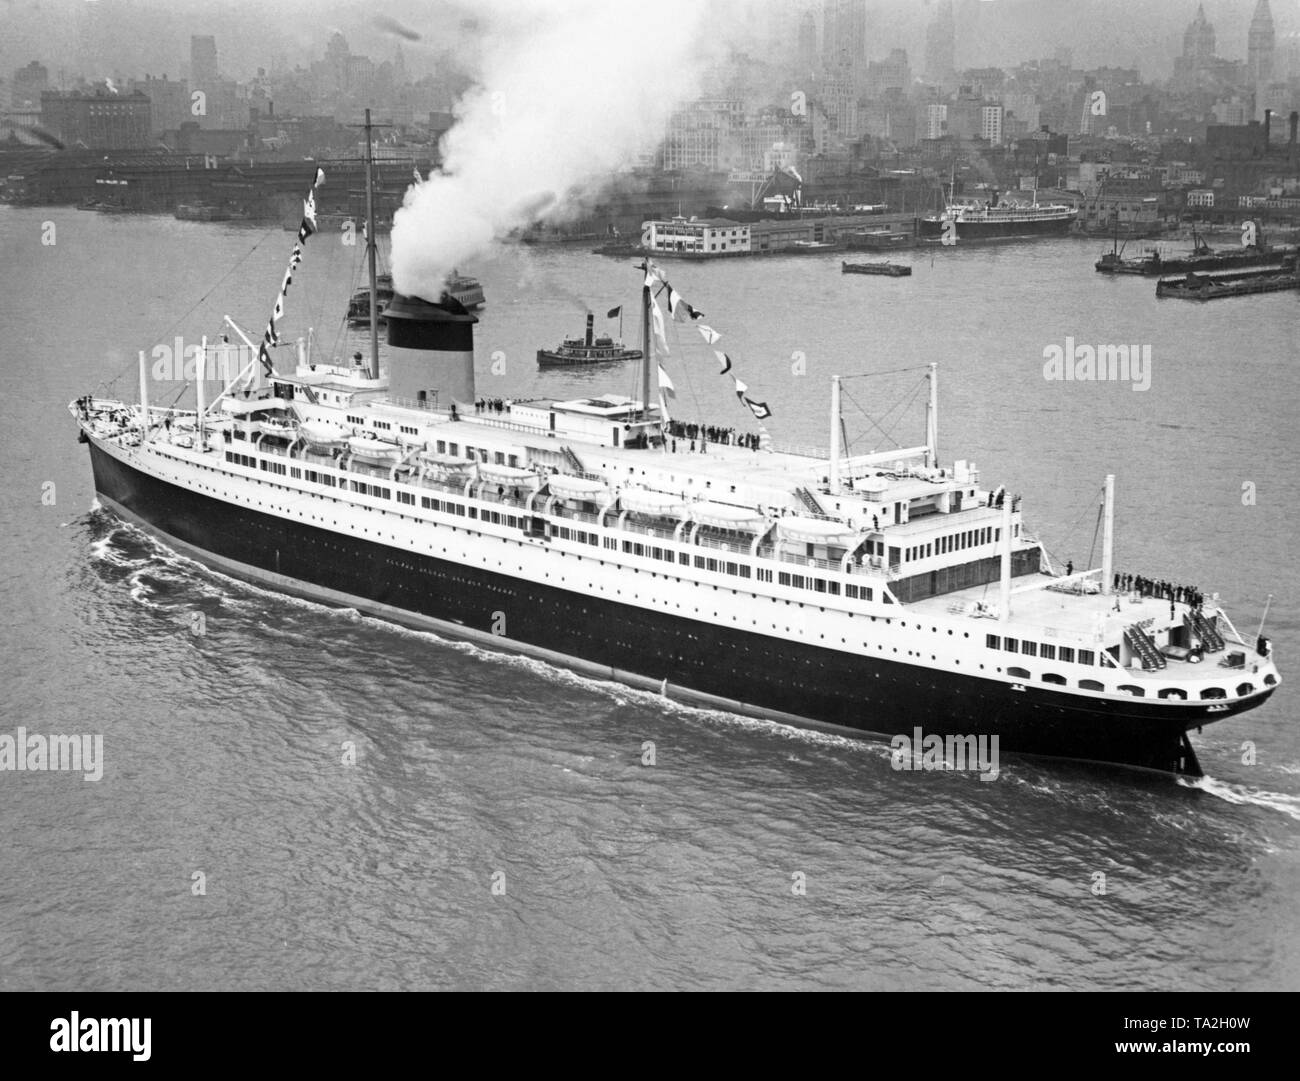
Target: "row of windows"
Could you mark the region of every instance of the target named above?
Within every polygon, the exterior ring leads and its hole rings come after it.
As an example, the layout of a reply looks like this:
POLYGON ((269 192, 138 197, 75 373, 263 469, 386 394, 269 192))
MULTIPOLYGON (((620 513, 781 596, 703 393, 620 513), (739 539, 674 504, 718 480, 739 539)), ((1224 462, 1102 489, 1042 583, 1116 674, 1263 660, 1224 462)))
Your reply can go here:
MULTIPOLYGON (((436 451, 440 454, 448 454, 453 457, 461 457, 459 444, 439 439, 436 443, 436 451)), ((508 465, 518 469, 518 455, 495 451, 492 455, 492 461, 499 465, 508 465)), ((489 459, 489 452, 483 448, 477 448, 467 445, 464 449, 464 456, 468 459, 487 463, 489 459)))
POLYGON ((1062 646, 988 634, 986 638, 986 646, 991 649, 1000 649, 1010 653, 1018 653, 1022 655, 1091 666, 1097 663, 1097 656, 1094 650, 1062 646))
POLYGON ((907 548, 904 554, 906 561, 915 561, 967 548, 991 543, 1000 539, 1000 528, 987 527, 939 537, 936 541, 907 548))
MULTIPOLYGON (((687 552, 676 552, 662 547, 624 540, 621 546, 624 553, 689 566, 748 579, 755 576, 755 570, 746 564, 699 555, 693 557, 687 552)), ((527 519, 512 515, 471 507, 430 496, 422 496, 419 501, 422 508, 452 515, 474 518, 512 528, 522 528, 527 519)), ((843 589, 838 581, 780 571, 778 584, 839 596, 843 589)), ((377 498, 393 499, 392 489, 383 485, 338 477, 336 486, 377 498)), ((228 461, 285 475, 286 467, 281 463, 226 451, 228 461)), ((602 541, 596 534, 566 527, 555 527, 560 539, 570 539, 595 546, 602 541)), ((851 599, 873 600, 873 589, 867 586, 847 585, 842 591, 851 599)), ((327 486, 335 486, 337 481, 330 474, 306 469, 305 480, 327 486)), ((397 500, 406 505, 415 506, 415 494, 398 490, 397 500)), ((761 567, 756 575, 760 582, 772 583, 772 571, 761 567)), ((617 538, 603 538, 604 547, 617 551, 620 546, 617 538)), ((303 472, 295 468, 292 473, 297 477, 303 472)))
MULTIPOLYGON (((1188 696, 1186 691, 1180 688, 1167 687, 1157 691, 1157 697, 1162 699, 1186 700, 1188 696)), ((1227 690, 1219 687, 1207 687, 1200 692, 1200 700, 1219 700, 1227 697, 1227 690)), ((1147 692, 1145 688, 1135 685, 1126 684, 1115 687, 1118 692, 1126 693, 1134 697, 1145 697, 1147 692)), ((1078 684, 1079 689, 1101 692, 1106 689, 1104 684, 1094 679, 1079 679, 1078 684)), ((1045 683, 1063 686, 1067 685, 1067 678, 1055 673, 1044 673, 1040 679, 1045 683)), ((1020 667, 1013 666, 1007 668, 1007 674, 1013 678, 1028 679, 1032 678, 1029 671, 1020 667)), ((1254 685, 1246 681, 1236 688, 1237 696, 1245 696, 1254 692, 1254 685)))
POLYGON ((431 497, 421 497, 421 505, 423 509, 438 511, 442 513, 466 516, 466 509, 464 505, 431 497))
POLYGON ((361 481, 354 480, 350 482, 351 490, 360 494, 367 495, 379 498, 391 498, 392 494, 391 489, 386 487, 361 481))

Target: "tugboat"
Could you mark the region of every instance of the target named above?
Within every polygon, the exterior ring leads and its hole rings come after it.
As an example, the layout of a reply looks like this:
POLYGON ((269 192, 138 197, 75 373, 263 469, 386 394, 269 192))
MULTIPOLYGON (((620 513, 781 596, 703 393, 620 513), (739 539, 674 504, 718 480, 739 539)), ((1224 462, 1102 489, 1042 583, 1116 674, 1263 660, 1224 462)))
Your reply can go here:
POLYGON ((842 260, 842 273, 877 275, 897 277, 912 275, 912 267, 908 265, 885 262, 864 262, 852 263, 842 260))
POLYGON ((540 348, 537 352, 538 367, 574 366, 598 364, 627 360, 640 360, 643 355, 641 350, 627 349, 621 340, 616 340, 606 335, 594 337, 594 315, 589 312, 586 318, 585 336, 581 338, 566 338, 557 348, 550 350, 540 348))

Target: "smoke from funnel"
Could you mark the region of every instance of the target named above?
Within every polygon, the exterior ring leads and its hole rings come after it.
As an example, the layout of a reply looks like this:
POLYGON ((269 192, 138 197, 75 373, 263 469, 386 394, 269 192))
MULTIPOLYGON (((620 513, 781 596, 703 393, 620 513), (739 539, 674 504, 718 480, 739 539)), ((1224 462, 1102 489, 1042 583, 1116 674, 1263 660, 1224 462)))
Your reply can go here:
POLYGON ((660 0, 651 6, 632 0, 569 0, 541 5, 520 0, 486 0, 473 8, 480 25, 478 84, 456 105, 457 122, 442 140, 443 171, 410 188, 394 219, 391 256, 395 287, 400 293, 437 298, 448 271, 487 248, 495 238, 540 219, 553 224, 578 215, 594 183, 657 145, 664 135, 669 114, 682 102, 695 96, 711 48, 722 49, 716 34, 701 32, 719 21, 719 9, 689 0, 660 0))

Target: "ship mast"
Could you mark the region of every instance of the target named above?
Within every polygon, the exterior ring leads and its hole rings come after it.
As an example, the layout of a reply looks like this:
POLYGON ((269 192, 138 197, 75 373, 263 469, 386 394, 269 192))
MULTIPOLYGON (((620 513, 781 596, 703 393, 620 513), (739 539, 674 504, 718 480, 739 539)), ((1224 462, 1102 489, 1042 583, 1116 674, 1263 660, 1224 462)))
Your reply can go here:
MULTIPOLYGON (((647 423, 650 418, 651 369, 653 363, 651 321, 652 290, 650 282, 650 263, 648 255, 641 266, 645 274, 643 281, 642 300, 642 345, 643 361, 642 384, 642 420, 647 423)), ((649 439, 648 422, 645 432, 648 445, 649 439)))
POLYGON ((929 399, 927 405, 927 467, 934 467, 938 464, 937 441, 937 425, 938 403, 937 380, 937 362, 931 362, 929 366, 929 399))
POLYGON ((365 153, 367 253, 369 280, 370 348, 370 375, 373 380, 379 378, 376 251, 376 225, 374 216, 373 165, 371 111, 368 107, 365 111, 365 153))
POLYGON ((831 495, 841 495, 840 461, 841 457, 840 433, 841 429, 841 391, 840 376, 834 375, 832 380, 830 416, 830 457, 829 486, 831 495))
POLYGON ((1114 474, 1106 476, 1104 489, 1103 546, 1101 576, 1101 593, 1108 596, 1112 590, 1114 534, 1114 474))

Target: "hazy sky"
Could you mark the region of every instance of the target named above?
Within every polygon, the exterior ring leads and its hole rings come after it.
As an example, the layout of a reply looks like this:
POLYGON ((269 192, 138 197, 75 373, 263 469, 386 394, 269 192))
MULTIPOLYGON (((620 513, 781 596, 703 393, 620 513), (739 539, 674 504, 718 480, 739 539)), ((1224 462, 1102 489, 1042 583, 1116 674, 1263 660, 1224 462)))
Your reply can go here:
MULTIPOLYGON (((409 69, 426 72, 437 53, 462 41, 467 17, 486 25, 485 4, 447 0, 390 0, 379 4, 357 0, 43 0, 0 0, 0 77, 9 78, 15 68, 37 58, 48 66, 56 82, 59 68, 95 76, 116 72, 180 75, 187 65, 190 34, 216 34, 223 72, 243 79, 282 56, 294 65, 319 55, 334 28, 343 31, 353 50, 379 60, 391 58, 400 39, 373 26, 376 14, 393 18, 421 33, 423 41, 401 43, 409 69)), ((1197 6, 1194 0, 958 0, 958 66, 1008 65, 1071 47, 1077 64, 1139 66, 1146 77, 1165 77, 1197 6)), ((938 0, 868 0, 868 54, 882 58, 893 47, 905 47, 919 70, 923 53, 923 32, 938 0)), ((1247 28, 1257 0, 1204 0, 1207 16, 1216 28, 1220 56, 1244 58, 1247 28)), ((735 0, 755 14, 738 22, 748 28, 787 20, 805 5, 799 0, 735 0)), ((1271 0, 1278 36, 1300 29, 1300 0, 1271 0)), ((490 6, 508 11, 564 4, 567 0, 499 0, 490 6)), ((635 24, 607 47, 625 51, 637 47, 635 24)), ((654 0, 647 0, 643 9, 646 20, 658 18, 654 0)), ((811 7, 820 13, 821 0, 812 0, 811 7)))

